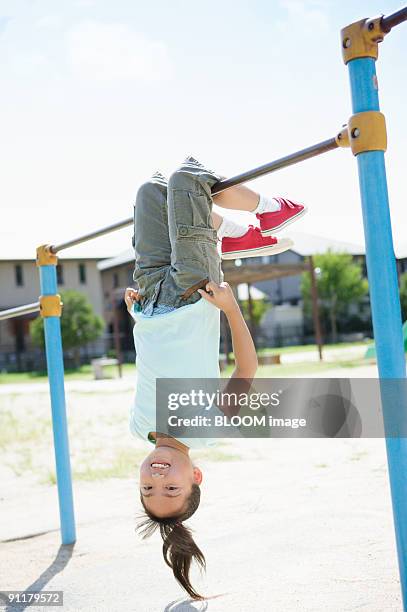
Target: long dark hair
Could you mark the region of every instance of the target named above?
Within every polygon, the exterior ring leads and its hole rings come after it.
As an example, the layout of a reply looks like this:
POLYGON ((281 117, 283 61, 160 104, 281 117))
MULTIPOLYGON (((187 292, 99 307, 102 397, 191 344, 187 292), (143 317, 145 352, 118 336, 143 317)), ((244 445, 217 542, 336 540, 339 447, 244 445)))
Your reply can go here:
POLYGON ((197 484, 193 484, 191 493, 188 499, 186 508, 181 515, 168 517, 158 517, 151 513, 146 507, 142 496, 140 498, 147 518, 137 525, 137 529, 144 539, 152 535, 158 527, 163 541, 163 556, 166 563, 173 571, 174 577, 189 595, 193 599, 203 599, 203 596, 196 591, 191 584, 189 577, 189 573, 192 560, 195 560, 203 571, 206 567, 205 557, 193 539, 191 530, 183 525, 182 521, 186 520, 192 516, 198 508, 200 501, 200 488, 197 484))

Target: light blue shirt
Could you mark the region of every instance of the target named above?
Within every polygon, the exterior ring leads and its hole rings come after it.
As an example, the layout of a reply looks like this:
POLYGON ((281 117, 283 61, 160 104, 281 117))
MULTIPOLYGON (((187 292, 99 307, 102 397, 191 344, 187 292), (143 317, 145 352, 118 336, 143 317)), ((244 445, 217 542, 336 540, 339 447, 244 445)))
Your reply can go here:
MULTIPOLYGON (((149 440, 148 433, 156 431, 156 378, 220 378, 219 362, 220 310, 202 298, 195 303, 184 306, 171 311, 149 316, 134 311, 132 315, 136 322, 133 332, 136 354, 137 378, 135 399, 131 409, 130 420, 130 429, 132 434, 145 440, 149 440)), ((210 438, 179 438, 181 442, 192 448, 200 448, 214 445, 216 441, 210 438)))

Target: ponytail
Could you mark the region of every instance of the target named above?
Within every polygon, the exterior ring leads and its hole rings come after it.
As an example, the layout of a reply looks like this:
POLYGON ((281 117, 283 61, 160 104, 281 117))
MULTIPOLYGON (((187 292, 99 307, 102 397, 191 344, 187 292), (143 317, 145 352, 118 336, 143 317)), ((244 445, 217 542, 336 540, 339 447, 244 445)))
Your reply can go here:
POLYGON ((141 502, 148 518, 137 526, 137 530, 141 533, 143 539, 151 536, 158 527, 163 541, 163 555, 165 563, 172 569, 175 578, 188 594, 192 598, 198 600, 204 598, 192 587, 189 577, 190 567, 193 559, 203 571, 206 566, 204 555, 193 539, 191 530, 183 525, 183 521, 191 517, 198 507, 200 502, 200 489, 197 484, 193 484, 191 494, 187 501, 187 507, 181 516, 163 517, 157 517, 147 510, 141 495, 141 502))

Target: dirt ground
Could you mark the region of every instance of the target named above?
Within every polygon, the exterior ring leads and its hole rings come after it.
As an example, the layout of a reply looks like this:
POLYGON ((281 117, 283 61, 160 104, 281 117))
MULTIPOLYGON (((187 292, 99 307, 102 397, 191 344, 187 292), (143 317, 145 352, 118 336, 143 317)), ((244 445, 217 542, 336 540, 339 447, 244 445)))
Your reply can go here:
MULTIPOLYGON (((189 522, 207 559, 207 573, 202 576, 194 569, 194 583, 209 599, 195 603, 186 598, 162 560, 159 535, 143 541, 133 532, 140 510, 137 491, 137 466, 150 446, 129 436, 127 422, 134 381, 102 382, 98 384, 70 384, 67 394, 78 540, 74 546, 61 547, 49 411, 49 400, 46 387, 4 388, 0 390, 1 513, 0 528, 0 590, 63 590, 65 611, 118 611, 157 612, 204 611, 341 612, 355 610, 375 612, 402 611, 384 444, 383 440, 350 439, 334 440, 231 440, 220 443, 216 449, 192 454, 204 474, 201 507, 189 522)), ((24 610, 22 606, 5 609, 24 610)))

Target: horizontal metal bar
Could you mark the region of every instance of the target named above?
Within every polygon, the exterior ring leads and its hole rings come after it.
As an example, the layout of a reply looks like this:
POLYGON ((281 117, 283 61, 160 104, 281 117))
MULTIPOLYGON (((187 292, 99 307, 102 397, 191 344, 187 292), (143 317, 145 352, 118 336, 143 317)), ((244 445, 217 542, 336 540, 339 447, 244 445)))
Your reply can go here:
POLYGON ((231 178, 220 181, 213 186, 212 193, 215 194, 225 190, 236 185, 250 181, 259 177, 273 172, 319 155, 334 149, 339 148, 335 138, 330 139, 322 142, 284 157, 243 173, 231 178))
POLYGON ((404 7, 393 13, 389 15, 382 18, 381 23, 382 30, 386 33, 390 32, 392 28, 398 25, 407 20, 407 7, 404 7))
POLYGON ((94 239, 113 232, 131 225, 133 224, 133 217, 131 217, 119 222, 84 235, 78 238, 62 243, 56 245, 52 245, 50 250, 54 254, 61 250, 69 248, 90 240, 94 239))
POLYGON ((39 311, 40 309, 40 302, 29 304, 16 307, 2 311, 0 311, 0 320, 4 320, 39 311))
MULTIPOLYGON (((337 148, 338 146, 335 138, 332 138, 269 163, 226 180, 220 181, 212 187, 212 193, 215 194, 234 186, 254 179, 264 175, 300 162, 337 148)), ((59 251, 72 247, 87 241, 107 234, 118 230, 133 224, 133 216, 122 221, 100 229, 77 238, 66 242, 51 246, 51 252, 55 254, 59 251)))

